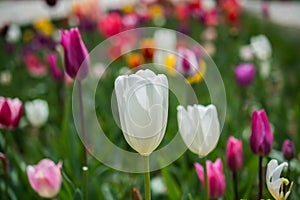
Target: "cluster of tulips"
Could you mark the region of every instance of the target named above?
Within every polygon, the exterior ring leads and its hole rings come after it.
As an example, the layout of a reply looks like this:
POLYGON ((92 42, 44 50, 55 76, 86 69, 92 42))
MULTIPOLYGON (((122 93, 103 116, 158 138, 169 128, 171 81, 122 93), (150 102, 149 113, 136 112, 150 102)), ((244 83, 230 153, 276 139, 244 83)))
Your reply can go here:
MULTIPOLYGON (((121 75, 115 81, 115 88, 122 131, 127 143, 136 151, 147 160, 150 155, 159 145, 163 139, 167 125, 168 111, 168 78, 163 74, 156 74, 147 68, 130 75, 121 75)), ((179 105, 177 109, 177 116, 179 131, 185 144, 189 150, 201 158, 205 158, 217 145, 221 132, 216 105, 190 105, 186 107, 179 105)), ((65 71, 73 79, 77 78, 79 82, 85 78, 89 72, 90 65, 88 52, 77 28, 60 32, 62 45, 64 52, 65 71)), ((30 185, 41 197, 50 198, 56 196, 60 189, 62 180, 61 173, 62 162, 56 164, 48 159, 43 159, 36 166, 27 166, 27 174, 30 185)), ((249 141, 253 153, 259 156, 259 190, 258 199, 262 198, 264 167, 262 163, 263 157, 267 156, 272 149, 273 136, 265 110, 253 111, 252 118, 252 129, 249 141)), ((207 198, 215 199, 223 196, 226 188, 225 179, 221 157, 214 162, 207 160, 206 165, 202 166, 197 162, 194 166, 201 182, 207 198)), ((288 179, 280 177, 282 169, 289 164, 285 162, 279 165, 277 160, 271 160, 267 166, 265 180, 268 189, 273 197, 278 200, 287 199, 291 191, 293 183, 289 183, 288 179), (290 185, 289 189, 283 189, 290 185)), ((22 116, 22 102, 18 99, 0 97, 0 127, 5 130, 4 133, 17 127, 22 116)), ((243 168, 243 149, 242 141, 230 136, 227 145, 226 154, 227 166, 232 172, 235 189, 236 199, 238 199, 236 173, 243 168)), ((288 140, 283 143, 283 155, 289 162, 294 156, 294 148, 292 142, 288 140)), ((145 173, 145 199, 151 199, 149 165, 145 173)), ((6 178, 9 179, 9 160, 4 153, 0 155, 6 167, 6 178)), ((87 162, 81 167, 84 171, 88 170, 87 162)), ((85 173, 83 173, 85 183, 87 186, 88 182, 85 173)), ((44 120, 36 123, 37 127, 44 123, 44 120)), ((38 116, 34 121, 43 118, 38 116)), ((82 159, 86 159, 87 151, 82 159)), ((83 192, 87 199, 87 191, 83 192)), ((40 112, 41 117, 45 112, 40 112)))

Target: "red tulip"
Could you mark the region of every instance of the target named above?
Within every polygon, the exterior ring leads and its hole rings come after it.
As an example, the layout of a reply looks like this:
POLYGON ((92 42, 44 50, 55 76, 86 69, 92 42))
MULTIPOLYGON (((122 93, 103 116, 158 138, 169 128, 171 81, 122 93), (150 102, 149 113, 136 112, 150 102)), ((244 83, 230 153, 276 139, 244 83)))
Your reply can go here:
POLYGON ((123 30, 123 24, 122 17, 117 13, 110 13, 101 18, 98 26, 100 31, 105 37, 109 37, 119 33, 123 30))
POLYGON ((243 150, 242 141, 235 138, 231 136, 228 141, 227 143, 226 156, 227 164, 228 168, 232 171, 237 171, 241 169, 243 165, 243 150))
POLYGON ((22 102, 17 98, 13 99, 9 98, 0 97, 0 128, 9 129, 14 129, 18 127, 22 114, 23 109, 22 104, 22 102))
POLYGON ((47 68, 45 64, 41 62, 39 58, 34 54, 33 53, 29 53, 24 56, 24 61, 28 71, 31 76, 36 77, 40 77, 44 76, 47 72, 47 68))
POLYGON ((69 31, 68 30, 60 31, 61 38, 61 42, 64 50, 64 54, 65 68, 68 75, 72 78, 76 78, 77 75, 79 79, 82 79, 88 75, 90 63, 89 59, 88 52, 84 43, 81 38, 80 32, 79 32, 78 28, 74 28, 69 31), (80 73, 78 75, 78 73, 80 69, 80 73))
POLYGON ((252 130, 250 138, 250 145, 253 152, 254 153, 259 155, 262 156, 268 155, 271 151, 272 150, 273 136, 268 120, 267 116, 264 110, 259 110, 261 111, 254 111, 252 115, 252 130))
MULTIPOLYGON (((207 161, 206 163, 208 179, 209 193, 209 197, 214 199, 217 198, 221 197, 224 195, 226 187, 225 176, 223 172, 223 167, 222 162, 220 158, 218 158, 215 162, 215 163, 210 162, 212 161, 207 161)), ((203 189, 205 184, 204 181, 204 172, 203 168, 199 163, 195 163, 194 165, 196 170, 196 172, 201 182, 202 186, 203 189)))

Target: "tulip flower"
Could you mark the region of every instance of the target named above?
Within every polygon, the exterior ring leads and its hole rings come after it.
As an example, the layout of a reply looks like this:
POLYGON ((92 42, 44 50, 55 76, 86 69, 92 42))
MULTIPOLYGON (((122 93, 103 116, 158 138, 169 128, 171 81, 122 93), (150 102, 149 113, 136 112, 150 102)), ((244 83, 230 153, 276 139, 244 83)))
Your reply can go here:
POLYGON ((196 56, 194 52, 186 48, 178 48, 178 51, 177 49, 178 55, 176 61, 177 61, 176 66, 177 71, 186 76, 191 76, 197 73, 198 63, 196 56))
POLYGON ((79 79, 82 79, 87 76, 87 75, 89 71, 90 60, 89 62, 88 52, 81 38, 81 36, 78 29, 74 28, 69 31, 68 30, 62 31, 60 31, 61 38, 61 42, 64 50, 64 54, 65 68, 68 75, 72 78, 76 78, 77 75, 79 79), (76 74, 80 71, 80 74, 76 74))
POLYGON ((250 138, 250 145, 253 152, 254 153, 258 155, 263 156, 268 155, 272 149, 273 137, 273 136, 268 120, 267 116, 264 110, 259 110, 261 111, 254 111, 252 115, 252 130, 250 138))
POLYGON ((18 127, 22 114, 23 109, 22 104, 22 102, 17 98, 13 99, 9 98, 0 97, 0 128, 9 129, 14 129, 18 127))
POLYGON ((204 106, 200 105, 196 105, 192 106, 188 106, 186 110, 183 106, 178 106, 177 109, 178 112, 177 115, 179 130, 183 140, 189 149, 194 153, 202 157, 207 155, 216 147, 220 134, 220 128, 217 111, 215 106, 213 105, 204 106))
POLYGON ((243 165, 243 152, 242 141, 237 139, 232 136, 228 139, 226 151, 226 156, 227 164, 228 168, 232 171, 232 175, 234 188, 235 198, 236 200, 239 199, 238 196, 238 186, 237 171, 241 169, 243 165))
POLYGON ((249 61, 253 59, 253 51, 250 45, 245 45, 241 47, 240 50, 239 55, 241 59, 245 61, 249 61))
POLYGON ((268 154, 272 151, 273 136, 268 120, 267 116, 264 110, 259 110, 261 111, 254 111, 252 115, 252 129, 250 139, 250 146, 253 152, 259 156, 259 193, 258 198, 260 199, 262 198, 263 190, 263 168, 262 164, 263 160, 263 156, 269 155, 268 154))
POLYGON ((50 67, 53 79, 57 81, 61 81, 63 79, 63 75, 64 75, 60 68, 57 64, 57 58, 55 53, 49 53, 47 56, 48 63, 50 67))
POLYGON ((253 81, 256 71, 256 69, 254 65, 248 63, 244 63, 237 66, 234 71, 237 83, 242 86, 246 86, 244 87, 251 85, 251 84, 253 81))
POLYGON ((294 145, 292 141, 287 139, 288 140, 285 140, 282 147, 283 157, 288 161, 292 160, 293 159, 295 154, 295 150, 294 145))
POLYGON ((115 81, 115 89, 118 105, 120 121, 123 134, 128 144, 140 154, 146 156, 150 155, 152 152, 161 142, 165 132, 167 122, 168 106, 168 82, 166 76, 162 74, 156 75, 152 71, 148 70, 140 70, 134 74, 130 75, 120 75, 115 81))
POLYGON ((289 190, 285 193, 284 186, 285 186, 289 185, 289 180, 280 176, 283 169, 283 168, 288 166, 289 165, 285 162, 279 165, 278 164, 277 160, 273 159, 267 164, 266 181, 267 187, 269 191, 275 200, 286 200, 290 194, 293 185, 293 181, 290 185, 289 190))
POLYGON ((237 139, 232 136, 231 136, 228 141, 227 143, 226 154, 227 165, 230 170, 233 171, 237 171, 241 169, 243 165, 243 148, 242 141, 237 139))
POLYGON ((266 36, 264 35, 259 35, 251 38, 251 46, 254 53, 257 58, 264 61, 270 58, 272 53, 272 48, 270 42, 266 36))
POLYGON ((122 18, 120 15, 120 14, 113 12, 114 13, 110 13, 104 16, 100 19, 99 24, 98 26, 100 31, 105 37, 109 37, 119 33, 123 30, 123 25, 122 18))
POLYGON ((37 165, 33 166, 28 166, 26 170, 28 179, 30 184, 34 191, 38 193, 40 197, 47 198, 52 198, 56 196, 60 190, 62 179, 60 170, 62 166, 62 164, 60 161, 56 166, 55 164, 52 160, 46 159, 42 159, 37 165))
POLYGON ((176 50, 177 41, 177 37, 174 31, 162 29, 163 30, 159 30, 155 31, 154 36, 154 45, 156 49, 153 56, 154 63, 165 65, 167 57, 173 53, 174 54, 176 50))
POLYGON ((31 76, 36 77, 38 78, 43 76, 47 74, 47 68, 45 64, 38 58, 38 56, 32 53, 29 53, 25 55, 24 58, 23 58, 28 71, 31 76))
POLYGON ((36 127, 40 127, 43 125, 44 125, 48 118, 49 114, 49 109, 48 104, 45 100, 37 99, 35 100, 30 102, 26 102, 25 105, 25 112, 28 120, 32 126, 36 127))
MULTIPOLYGON (((218 158, 215 162, 215 163, 210 162, 212 161, 208 161, 206 162, 208 181, 209 197, 213 199, 216 199, 221 197, 224 195, 226 187, 225 176, 223 172, 223 167, 222 162, 220 158, 218 158)), ((203 168, 199 163, 195 163, 194 165, 196 170, 196 172, 201 182, 202 186, 203 189, 204 187, 204 172, 203 168)))

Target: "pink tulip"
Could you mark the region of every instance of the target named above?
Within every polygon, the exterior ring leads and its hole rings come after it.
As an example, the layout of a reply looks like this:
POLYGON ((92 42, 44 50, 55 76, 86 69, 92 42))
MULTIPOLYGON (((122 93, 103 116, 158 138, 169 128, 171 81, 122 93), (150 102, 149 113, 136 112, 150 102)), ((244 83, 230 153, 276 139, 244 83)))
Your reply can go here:
MULTIPOLYGON (((210 162, 212 161, 208 161, 206 162, 208 178, 209 192, 209 197, 212 198, 218 198, 223 196, 225 192, 226 185, 225 180, 225 176, 223 172, 223 167, 222 162, 220 158, 218 158, 215 162, 215 163, 210 162)), ((204 172, 203 168, 199 163, 195 163, 194 165, 196 170, 196 172, 201 182, 203 190, 204 188, 204 172)))
POLYGON ((84 43, 81 38, 80 32, 79 32, 78 28, 74 28, 69 31, 68 30, 60 31, 61 39, 61 41, 64 51, 65 68, 68 75, 73 79, 77 77, 80 79, 82 79, 88 75, 90 64, 89 55, 88 57, 88 52, 84 43))
POLYGON ((119 33, 123 30, 123 26, 122 17, 117 13, 110 13, 106 15, 102 17, 102 18, 100 21, 98 26, 100 31, 105 37, 109 37, 119 33))
POLYGON ((253 152, 254 153, 258 155, 263 156, 268 155, 271 151, 272 150, 273 136, 268 120, 267 116, 264 110, 259 110, 261 111, 254 111, 252 115, 252 130, 250 138, 250 145, 253 152))
POLYGON ((29 182, 34 191, 36 191, 39 195, 40 196, 44 198, 51 198, 57 195, 60 189, 62 180, 60 168, 62 167, 62 163, 60 161, 56 166, 54 162, 48 159, 42 159, 37 165, 33 166, 28 166, 26 172, 27 170, 27 174, 29 181, 29 182))
POLYGON ((52 76, 55 81, 61 81, 63 78, 63 73, 59 66, 57 64, 57 58, 55 53, 50 53, 47 55, 47 59, 51 70, 52 76))
POLYGON ((232 171, 237 171, 241 169, 243 165, 243 150, 242 141, 235 138, 231 136, 228 141, 227 143, 226 156, 227 164, 228 168, 232 171))
POLYGON ((0 97, 0 128, 9 129, 14 129, 18 127, 22 115, 23 109, 22 102, 17 98, 13 99, 9 98, 0 97))
POLYGON ((46 65, 42 62, 40 60, 35 54, 31 53, 24 55, 24 61, 28 71, 31 76, 36 77, 41 77, 47 74, 47 69, 46 65))

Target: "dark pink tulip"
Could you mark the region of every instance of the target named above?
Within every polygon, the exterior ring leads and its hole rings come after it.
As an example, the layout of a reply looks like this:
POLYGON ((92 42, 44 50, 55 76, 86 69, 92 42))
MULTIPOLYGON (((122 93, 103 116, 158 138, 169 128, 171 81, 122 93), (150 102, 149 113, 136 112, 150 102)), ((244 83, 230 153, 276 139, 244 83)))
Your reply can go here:
POLYGON ((13 99, 9 98, 0 97, 0 127, 6 129, 14 129, 18 127, 22 114, 23 110, 22 103, 18 98, 13 99))
POLYGON ((228 168, 232 171, 237 171, 241 169, 243 165, 243 150, 242 141, 237 139, 232 136, 228 139, 226 151, 226 156, 227 164, 228 168))
POLYGON ((256 71, 256 69, 254 65, 248 63, 244 63, 237 66, 234 71, 237 83, 242 86, 248 86, 252 84, 256 71))
POLYGON ((259 110, 261 111, 254 111, 252 115, 252 130, 250 138, 250 145, 253 152, 254 153, 258 155, 263 156, 268 155, 271 151, 272 150, 273 136, 268 120, 267 116, 264 110, 259 110))
POLYGON ((57 64, 57 58, 55 53, 49 53, 47 56, 47 58, 51 71, 53 79, 57 81, 61 81, 63 78, 63 72, 57 64))
POLYGON ((87 75, 89 71, 90 62, 87 49, 81 38, 80 32, 79 32, 78 28, 74 28, 69 31, 68 30, 60 31, 61 39, 61 41, 64 51, 65 68, 68 75, 73 79, 77 77, 77 78, 82 79, 87 76, 87 75))
POLYGON ((100 31, 105 37, 109 37, 119 33, 123 30, 123 25, 122 16, 121 18, 120 14, 116 13, 112 12, 114 13, 110 13, 102 17, 98 25, 98 27, 100 31))
POLYGON ((293 142, 287 139, 286 139, 283 144, 282 148, 283 156, 285 159, 289 161, 294 158, 295 152, 295 150, 293 142))
MULTIPOLYGON (((209 197, 214 199, 217 198, 221 197, 224 195, 226 187, 225 176, 223 172, 223 167, 222 162, 220 158, 218 158, 215 162, 215 163, 210 162, 212 161, 208 161, 206 162, 208 177, 209 193, 209 197)), ((203 168, 199 163, 195 163, 194 165, 196 170, 196 172, 201 182, 202 186, 203 189, 205 184, 204 177, 204 172, 203 168)))
POLYGON ((37 165, 33 166, 28 166, 26 170, 29 181, 30 184, 34 191, 36 191, 39 195, 40 196, 46 198, 52 198, 57 195, 60 189, 62 180, 60 168, 63 166, 60 162, 56 165, 55 164, 52 160, 46 159, 42 159, 37 165))

